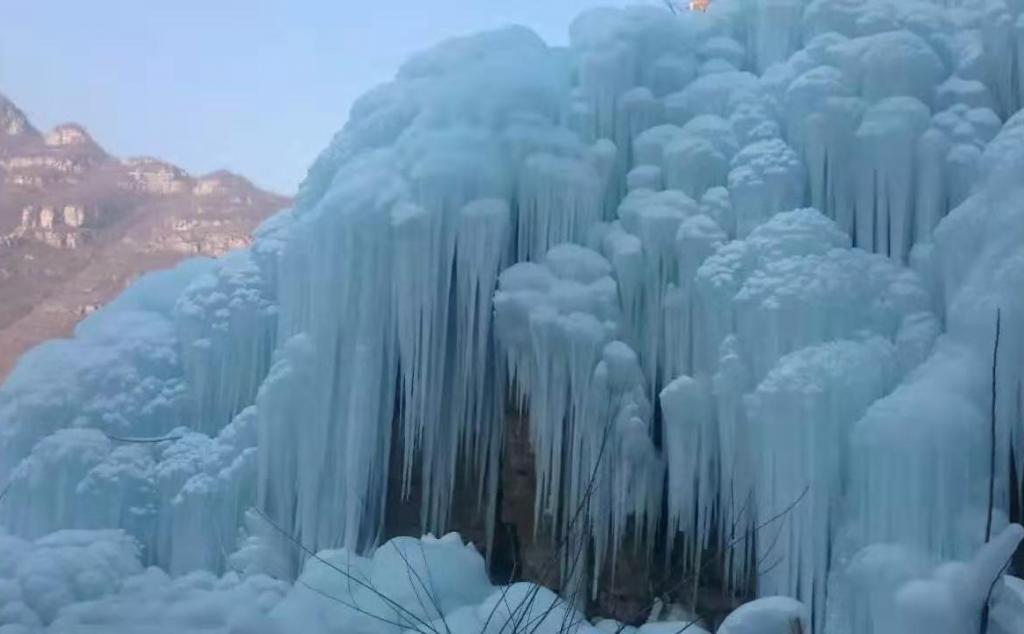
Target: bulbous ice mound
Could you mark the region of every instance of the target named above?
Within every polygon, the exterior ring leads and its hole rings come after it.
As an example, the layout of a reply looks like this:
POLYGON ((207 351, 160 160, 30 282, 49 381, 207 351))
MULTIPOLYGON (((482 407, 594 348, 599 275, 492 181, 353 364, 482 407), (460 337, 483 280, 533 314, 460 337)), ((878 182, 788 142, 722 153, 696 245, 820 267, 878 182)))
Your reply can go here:
MULTIPOLYGON (((494 540, 508 420, 525 417, 537 484, 532 525, 564 555, 553 564, 562 593, 581 599, 622 581, 622 554, 669 556, 675 581, 714 578, 725 592, 765 597, 727 619, 720 631, 860 634, 975 625, 983 596, 955 589, 994 574, 1021 536, 1011 522, 1013 470, 1024 453, 1024 207, 1024 20, 1021 3, 997 0, 932 3, 897 0, 714 0, 706 11, 673 15, 656 6, 589 11, 572 24, 569 47, 553 49, 524 27, 459 38, 416 56, 355 104, 345 127, 312 166, 293 207, 264 223, 249 250, 145 277, 80 324, 73 337, 31 350, 0 389, 0 528, 0 630, 81 632, 88 625, 118 631, 146 626, 160 631, 303 632, 499 632, 529 621, 534 631, 592 630, 580 613, 537 585, 490 586, 483 560, 457 537, 379 543, 390 498, 416 500, 422 531, 443 534, 468 506, 485 517, 481 551, 494 540), (997 310, 1001 342, 992 365, 997 310)), ((1009 582, 1000 588, 991 614, 1008 633, 1021 608, 1009 582)), ((644 624, 640 632, 678 631, 686 622, 644 624)))

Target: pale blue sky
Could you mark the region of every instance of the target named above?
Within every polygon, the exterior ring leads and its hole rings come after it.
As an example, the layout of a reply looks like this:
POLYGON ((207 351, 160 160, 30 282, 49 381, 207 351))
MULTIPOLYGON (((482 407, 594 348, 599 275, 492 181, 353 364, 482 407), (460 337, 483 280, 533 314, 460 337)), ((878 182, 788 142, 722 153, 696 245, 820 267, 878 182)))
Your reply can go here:
POLYGON ((71 119, 83 124, 110 151, 119 155, 156 155, 198 173, 224 167, 240 172, 260 184, 287 193, 293 191, 311 161, 343 124, 351 102, 368 88, 390 77, 409 54, 448 36, 514 23, 530 26, 551 43, 565 43, 569 21, 583 9, 614 0, 52 0, 5 1, 0 22, 0 91, 23 108, 36 125, 44 129, 71 119))

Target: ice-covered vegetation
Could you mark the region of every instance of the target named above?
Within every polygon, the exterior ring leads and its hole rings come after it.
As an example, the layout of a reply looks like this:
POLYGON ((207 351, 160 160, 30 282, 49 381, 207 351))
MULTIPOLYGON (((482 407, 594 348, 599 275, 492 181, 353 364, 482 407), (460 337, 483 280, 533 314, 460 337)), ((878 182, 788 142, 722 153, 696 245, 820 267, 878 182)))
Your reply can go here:
MULTIPOLYGON (((1023 533, 1010 519, 1024 474, 1024 5, 1017 0, 714 0, 705 12, 673 15, 658 7, 592 10, 572 24, 570 48, 549 47, 525 28, 511 28, 448 42, 417 56, 354 106, 348 124, 311 168, 294 206, 265 223, 250 250, 148 276, 80 324, 73 339, 45 344, 25 356, 0 391, 0 527, 0 632, 507 632, 620 631, 618 623, 585 621, 574 605, 533 584, 492 587, 482 557, 457 536, 380 541, 389 484, 420 499, 421 529, 439 535, 451 528, 453 505, 477 504, 493 519, 507 411, 526 413, 537 475, 535 514, 585 561, 562 561, 563 586, 584 597, 612 576, 625 543, 651 557, 659 539, 683 574, 707 567, 711 550, 725 590, 753 590, 760 599, 738 609, 718 629, 729 634, 975 632, 992 588, 990 634, 1024 630, 1024 582, 1002 574, 1023 533), (455 476, 469 472, 477 483, 474 500, 455 499, 455 476)), ((645 624, 642 633, 679 632, 687 620, 645 624)))

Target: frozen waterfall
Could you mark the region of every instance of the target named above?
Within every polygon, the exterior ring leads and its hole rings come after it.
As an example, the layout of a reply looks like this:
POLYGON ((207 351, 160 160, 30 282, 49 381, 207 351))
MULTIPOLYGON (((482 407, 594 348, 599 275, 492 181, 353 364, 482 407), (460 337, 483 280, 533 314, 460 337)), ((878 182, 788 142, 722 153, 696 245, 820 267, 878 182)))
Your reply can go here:
MULTIPOLYGON (((358 100, 344 129, 314 163, 295 203, 260 227, 252 247, 216 261, 196 260, 148 276, 79 324, 72 339, 47 343, 24 356, 0 391, 0 632, 79 632, 90 623, 125 632, 153 615, 167 631, 283 632, 301 622, 305 632, 497 632, 532 618, 538 632, 616 631, 583 619, 586 601, 617 576, 625 552, 684 577, 713 568, 722 593, 763 597, 729 616, 719 632, 775 634, 797 621, 818 634, 878 634, 975 628, 987 591, 1018 544, 1024 461, 1024 107, 1024 4, 1016 0, 713 0, 707 12, 672 14, 660 6, 592 10, 572 24, 570 47, 552 47, 519 26, 452 40, 409 60, 393 79, 358 100), (534 537, 565 545, 556 567, 568 602, 527 583, 492 588, 482 558, 458 537, 383 540, 388 500, 416 499, 420 531, 439 535, 456 528, 455 509, 470 507, 484 519, 484 553, 495 538, 507 425, 525 416, 535 475, 534 537), (995 474, 992 540, 985 544, 990 466, 995 474), (992 376, 996 311, 1001 313, 1001 339, 992 376), (524 614, 508 607, 509 597, 532 597, 524 614), (436 605, 419 596, 431 585, 436 605)), ((992 634, 1008 634, 1024 626, 1024 583, 1008 576, 995 585, 992 634)), ((674 632, 683 626, 648 624, 640 632, 674 632)))

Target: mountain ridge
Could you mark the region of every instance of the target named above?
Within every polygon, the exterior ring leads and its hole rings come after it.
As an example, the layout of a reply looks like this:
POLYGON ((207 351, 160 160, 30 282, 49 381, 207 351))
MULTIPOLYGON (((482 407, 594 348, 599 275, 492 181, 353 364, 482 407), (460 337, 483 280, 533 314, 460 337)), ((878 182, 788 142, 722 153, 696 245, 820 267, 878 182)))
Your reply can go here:
POLYGON ((113 297, 140 273, 172 265, 183 257, 215 256, 250 243, 249 233, 266 217, 289 204, 288 198, 262 189, 243 176, 223 169, 197 175, 160 158, 148 156, 120 158, 108 152, 81 124, 66 121, 45 132, 37 128, 15 102, 0 92, 0 380, 9 372, 18 356, 33 345, 53 337, 67 336, 76 321, 113 297))

